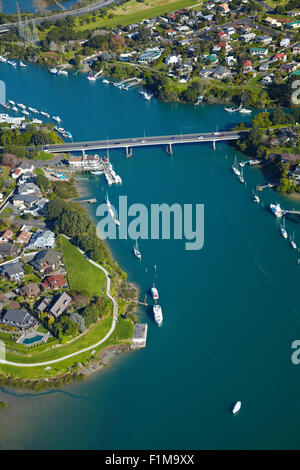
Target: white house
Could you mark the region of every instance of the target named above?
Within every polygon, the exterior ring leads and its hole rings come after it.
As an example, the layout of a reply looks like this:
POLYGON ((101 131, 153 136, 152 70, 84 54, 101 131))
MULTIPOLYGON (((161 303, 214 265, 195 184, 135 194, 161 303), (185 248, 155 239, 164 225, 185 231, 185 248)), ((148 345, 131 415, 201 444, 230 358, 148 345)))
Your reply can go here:
POLYGON ((290 39, 286 38, 282 39, 280 42, 280 46, 283 47, 288 47, 290 44, 290 39))
POLYGON ((164 61, 166 65, 170 65, 179 64, 177 63, 181 62, 181 56, 179 55, 170 55, 166 57, 164 61))

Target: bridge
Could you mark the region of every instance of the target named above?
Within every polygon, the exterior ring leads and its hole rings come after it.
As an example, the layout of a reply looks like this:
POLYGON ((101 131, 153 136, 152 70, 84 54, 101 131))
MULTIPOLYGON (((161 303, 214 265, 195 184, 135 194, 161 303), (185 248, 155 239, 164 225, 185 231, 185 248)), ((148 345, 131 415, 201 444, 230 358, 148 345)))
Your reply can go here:
POLYGON ((242 134, 250 130, 244 130, 242 131, 234 131, 220 132, 184 134, 130 138, 114 139, 109 140, 89 141, 55 144, 45 145, 39 149, 52 153, 63 153, 81 151, 81 152, 105 149, 125 149, 127 158, 128 157, 132 156, 132 149, 137 147, 160 146, 165 146, 168 153, 172 155, 172 146, 175 145, 193 143, 212 142, 214 149, 217 142, 236 140, 239 139, 242 134))

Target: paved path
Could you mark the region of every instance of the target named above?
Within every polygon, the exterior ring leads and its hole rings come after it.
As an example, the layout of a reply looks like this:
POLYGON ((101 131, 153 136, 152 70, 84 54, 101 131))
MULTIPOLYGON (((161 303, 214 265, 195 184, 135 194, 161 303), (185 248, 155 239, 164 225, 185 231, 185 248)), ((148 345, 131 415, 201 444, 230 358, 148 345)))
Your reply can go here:
POLYGON ((35 363, 20 363, 4 360, 0 360, 0 364, 6 364, 14 366, 23 367, 28 367, 47 366, 55 363, 60 362, 75 356, 86 352, 92 350, 97 347, 108 339, 114 331, 117 321, 118 305, 116 299, 112 296, 110 291, 111 285, 111 279, 109 274, 107 270, 103 267, 94 261, 89 258, 82 250, 77 247, 77 248, 89 262, 98 268, 102 270, 105 274, 107 281, 106 293, 108 298, 112 301, 113 305, 113 320, 112 325, 108 333, 101 340, 94 344, 90 346, 75 352, 59 358, 43 362, 35 363))

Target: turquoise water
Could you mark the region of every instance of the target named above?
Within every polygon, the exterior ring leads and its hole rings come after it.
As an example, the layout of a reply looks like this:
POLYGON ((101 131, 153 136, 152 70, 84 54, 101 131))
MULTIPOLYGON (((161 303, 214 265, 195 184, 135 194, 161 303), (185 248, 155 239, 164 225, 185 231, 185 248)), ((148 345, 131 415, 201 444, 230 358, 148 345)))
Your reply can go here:
MULTIPOLYGON (((169 157, 162 148, 135 149, 132 159, 126 159, 124 153, 114 150, 110 155, 111 162, 123 181, 122 186, 108 188, 102 178, 91 176, 85 181, 88 193, 102 203, 107 189, 112 203, 116 204, 119 195, 128 195, 128 203, 203 203, 205 207, 205 247, 196 253, 184 250, 184 241, 142 240, 139 244, 144 260, 140 264, 132 254, 132 240, 109 242, 113 254, 130 279, 140 287, 142 299, 155 280, 164 314, 164 325, 157 329, 149 310, 139 310, 139 319, 149 324, 147 348, 120 356, 103 372, 96 374, 84 384, 69 386, 65 390, 37 395, 0 390, 1 397, 12 404, 0 417, 0 448, 167 449, 202 448, 206 449, 299 448, 300 388, 300 367, 291 364, 291 343, 300 337, 299 278, 298 255, 280 235, 280 222, 269 212, 268 203, 279 201, 284 208, 300 208, 299 202, 268 190, 261 192, 261 205, 253 203, 252 188, 266 180, 260 169, 245 167, 246 186, 241 185, 230 169, 235 156, 246 158, 226 144, 218 144, 215 152, 209 143, 174 147, 173 157, 169 157), (238 400, 243 403, 241 412, 234 418, 230 412, 232 404, 238 400)), ((134 90, 125 92, 99 82, 91 83, 80 76, 54 77, 42 68, 13 69, 0 63, 0 79, 7 81, 8 98, 62 116, 64 127, 72 132, 74 139, 95 139, 186 132, 200 132, 226 128, 241 119, 240 115, 230 115, 219 106, 194 106, 162 103, 155 100, 146 103, 134 90)), ((288 218, 286 222, 289 235, 295 230, 296 241, 300 244, 299 218, 288 218)), ((95 221, 95 206, 88 206, 95 221)))
MULTIPOLYGON (((43 4, 46 3, 42 0, 18 0, 20 11, 31 12, 36 12, 40 8, 44 8, 43 4)), ((2 12, 6 14, 15 14, 17 11, 16 2, 13 0, 2 0, 2 12)), ((63 0, 59 2, 64 8, 69 8, 75 4, 77 0, 63 0)), ((59 10, 58 6, 54 5, 48 8, 58 10, 59 10)))
POLYGON ((31 338, 26 338, 21 342, 24 344, 31 344, 41 340, 44 337, 40 335, 36 335, 38 336, 35 336, 31 338))

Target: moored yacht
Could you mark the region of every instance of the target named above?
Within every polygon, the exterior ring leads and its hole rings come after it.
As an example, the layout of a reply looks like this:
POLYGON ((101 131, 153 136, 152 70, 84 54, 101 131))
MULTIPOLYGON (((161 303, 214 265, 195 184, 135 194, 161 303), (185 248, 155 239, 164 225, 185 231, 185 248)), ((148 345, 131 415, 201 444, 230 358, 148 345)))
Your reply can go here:
POLYGON ((10 105, 15 105, 15 102, 12 100, 8 100, 8 103, 12 104, 10 105))
POLYGON ((102 82, 102 83, 107 84, 109 84, 109 81, 107 79, 103 79, 102 82))
POLYGON ((285 227, 285 217, 283 217, 283 222, 281 226, 280 230, 282 237, 286 239, 287 237, 288 239, 288 235, 285 227))
POLYGON ((20 103, 17 104, 19 108, 24 109, 26 109, 26 106, 24 104, 20 103))
POLYGON ((41 111, 41 113, 40 111, 41 115, 46 116, 44 117, 50 118, 50 116, 47 112, 41 111))
POLYGON ((152 97, 154 95, 150 93, 145 90, 143 90, 139 91, 139 92, 144 99, 150 101, 152 97))
POLYGON ((90 73, 86 78, 90 81, 96 81, 96 79, 94 75, 90 73))
POLYGON ((292 248, 296 250, 297 248, 297 244, 295 242, 295 233, 293 230, 293 236, 291 237, 291 241, 290 241, 292 248))
POLYGON ((283 212, 280 206, 280 204, 276 203, 278 204, 270 204, 270 209, 272 212, 276 217, 281 218, 283 214, 283 212))
POLYGON ((236 176, 240 176, 240 171, 237 167, 237 160, 235 156, 234 164, 232 165, 232 169, 236 176))
POLYGON ((225 109, 224 107, 225 111, 232 113, 238 111, 238 109, 236 108, 232 108, 234 107, 229 108, 225 107, 225 109))
POLYGON ((163 321, 162 309, 161 309, 160 305, 154 305, 153 307, 153 311, 155 322, 156 322, 158 326, 162 326, 161 325, 163 321))
POLYGON ((140 251, 139 251, 137 239, 136 238, 136 243, 133 249, 134 255, 141 261, 142 256, 140 251))
POLYGON ((251 114, 252 112, 251 110, 243 107, 240 107, 239 112, 243 114, 251 114))
POLYGON ((159 298, 159 296, 158 291, 154 285, 153 286, 151 289, 151 293, 152 297, 154 300, 158 300, 159 298))
POLYGON ((61 122, 61 118, 58 116, 53 116, 52 119, 58 122, 61 122))
POLYGON ((26 63, 25 65, 21 60, 19 64, 21 68, 22 66, 23 68, 27 67, 26 63))
POLYGON ((49 70, 51 74, 57 74, 58 73, 58 69, 56 68, 52 68, 49 70))
POLYGON ((255 194, 253 200, 255 201, 253 202, 259 203, 260 201, 260 200, 259 196, 255 194))
POLYGON ((237 401, 234 405, 232 409, 232 413, 234 414, 238 413, 238 412, 241 408, 241 401, 237 401))
POLYGON ((240 174, 239 179, 242 184, 246 183, 245 182, 245 181, 243 173, 243 167, 242 165, 240 174))

